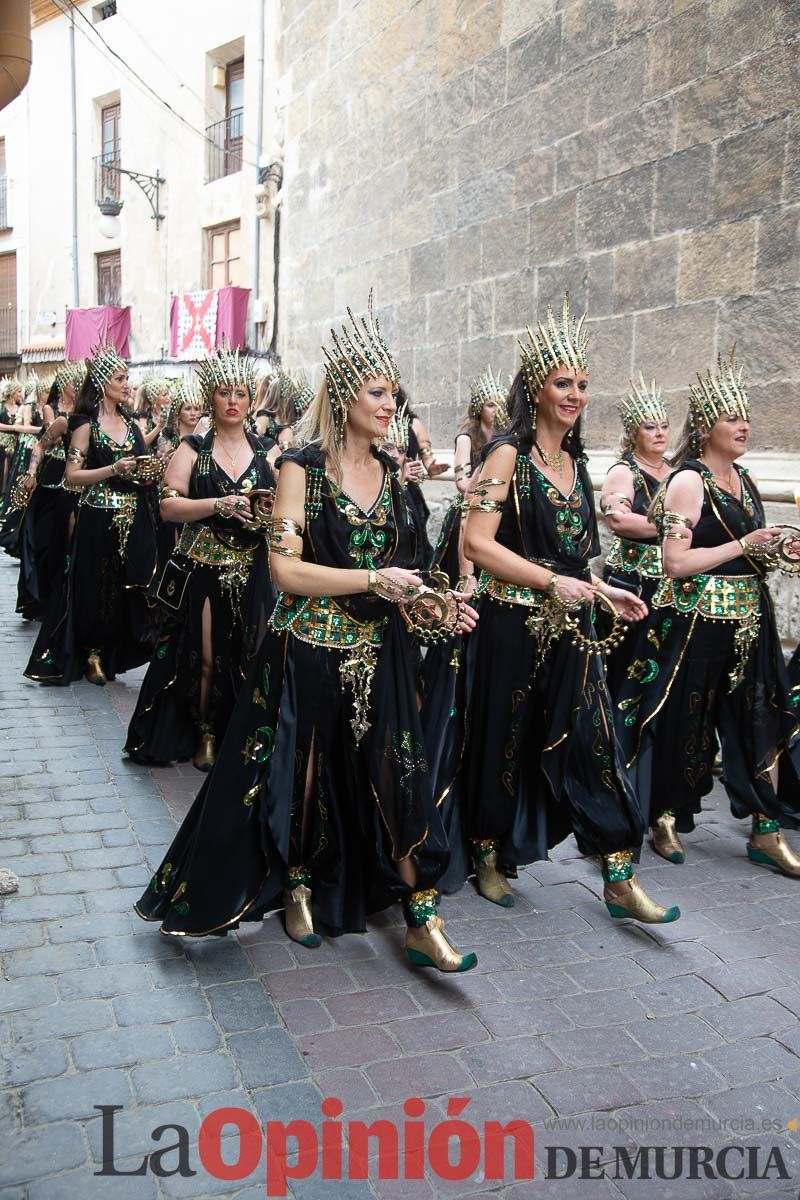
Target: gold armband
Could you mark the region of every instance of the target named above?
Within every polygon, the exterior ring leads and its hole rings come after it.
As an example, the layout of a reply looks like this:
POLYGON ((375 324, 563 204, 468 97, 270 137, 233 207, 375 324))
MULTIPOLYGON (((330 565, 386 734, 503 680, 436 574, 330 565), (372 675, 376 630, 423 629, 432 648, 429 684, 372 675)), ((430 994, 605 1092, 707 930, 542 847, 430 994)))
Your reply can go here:
POLYGON ((469 501, 465 506, 468 510, 489 513, 503 512, 503 502, 486 498, 480 498, 482 499, 469 501))
POLYGON ((454 478, 457 480, 470 477, 472 473, 470 467, 464 464, 461 464, 454 467, 454 478))
POLYGON ((174 488, 163 486, 160 489, 159 495, 161 500, 173 498, 185 498, 181 492, 174 488))
POLYGON ((691 527, 690 519, 687 517, 673 510, 665 510, 663 516, 663 525, 667 528, 675 526, 683 526, 687 528, 691 527))
POLYGON ((272 517, 269 521, 267 527, 269 538, 278 541, 282 540, 281 534, 287 534, 298 537, 302 537, 302 530, 300 525, 292 519, 279 517, 272 517))
POLYGON ((270 555, 271 554, 300 559, 302 558, 302 552, 300 549, 277 545, 270 543, 269 548, 270 555))
POLYGON ((70 447, 67 457, 68 457, 69 461, 79 464, 85 461, 87 455, 83 451, 76 447, 70 447))
POLYGON ((480 487, 476 489, 478 494, 485 494, 486 489, 492 486, 506 486, 508 482, 503 479, 490 477, 485 480, 482 479, 479 481, 480 487))

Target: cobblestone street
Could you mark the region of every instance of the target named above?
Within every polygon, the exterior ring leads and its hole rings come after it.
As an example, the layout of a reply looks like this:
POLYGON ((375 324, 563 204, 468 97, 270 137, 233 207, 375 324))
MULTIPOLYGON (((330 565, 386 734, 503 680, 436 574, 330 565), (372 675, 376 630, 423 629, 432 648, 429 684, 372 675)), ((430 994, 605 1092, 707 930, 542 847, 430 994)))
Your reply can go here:
POLYGON ((674 925, 648 929, 610 920, 598 898, 602 887, 595 864, 579 859, 572 841, 519 877, 517 907, 510 913, 480 900, 471 888, 443 903, 449 931, 460 948, 478 950, 479 967, 466 977, 448 979, 413 969, 403 957, 401 912, 377 918, 367 936, 347 936, 309 952, 288 942, 278 918, 223 939, 174 943, 138 919, 131 909, 200 784, 191 766, 153 771, 127 763, 120 751, 142 670, 102 690, 81 682, 68 689, 41 689, 20 675, 36 630, 13 615, 16 563, 0 561, 0 595, 6 616, 1 687, 0 781, 3 848, 0 864, 20 875, 20 891, 2 900, 0 1046, 3 1068, 0 1200, 80 1200, 84 1198, 264 1196, 263 1165, 244 1183, 218 1181, 201 1169, 194 1145, 203 1115, 225 1105, 252 1110, 261 1121, 304 1119, 319 1125, 321 1098, 340 1097, 346 1119, 403 1121, 402 1101, 424 1097, 430 1126, 444 1119, 450 1095, 470 1098, 464 1117, 480 1130, 485 1120, 529 1120, 536 1132, 537 1182, 410 1180, 325 1182, 317 1175, 291 1184, 296 1200, 433 1200, 437 1197, 567 1198, 798 1197, 800 1175, 800 883, 747 864, 743 836, 718 793, 708 805, 682 867, 669 866, 645 850, 639 876, 657 899, 680 903, 684 917, 674 925), (545 1179, 548 1146, 593 1146, 603 1162, 621 1145, 699 1145, 717 1148, 743 1143, 778 1148, 791 1179, 611 1179, 545 1179), (116 1166, 132 1171, 157 1146, 150 1133, 160 1125, 179 1124, 189 1131, 193 1177, 98 1177, 102 1130, 97 1105, 123 1105, 116 1119, 116 1166), (582 1116, 585 1121, 550 1128, 549 1121, 582 1116))

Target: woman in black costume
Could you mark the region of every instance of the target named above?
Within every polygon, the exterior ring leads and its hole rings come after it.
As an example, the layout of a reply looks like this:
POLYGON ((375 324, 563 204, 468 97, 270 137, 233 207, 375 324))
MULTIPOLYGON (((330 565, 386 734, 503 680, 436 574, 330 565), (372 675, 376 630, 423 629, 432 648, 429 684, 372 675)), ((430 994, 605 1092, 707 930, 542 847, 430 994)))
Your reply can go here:
POLYGON ((465 552, 482 571, 476 592, 481 598, 481 620, 469 653, 475 657, 464 766, 468 816, 479 891, 485 898, 507 907, 515 901, 506 876, 521 864, 548 857, 548 850, 573 832, 580 852, 601 858, 609 915, 660 924, 676 919, 680 910, 657 905, 645 894, 632 872, 632 858, 642 839, 643 821, 618 752, 602 657, 598 652, 591 607, 599 593, 628 621, 646 616, 645 603, 628 591, 613 588, 592 576, 588 561, 599 552, 592 488, 581 446, 579 420, 588 400, 586 345, 582 319, 574 325, 565 298, 560 325, 548 308, 547 320, 521 344, 522 364, 509 392, 510 429, 490 443, 466 521, 465 552))
POLYGON ((452 949, 436 911, 435 884, 447 864, 447 844, 432 794, 416 702, 412 638, 405 616, 414 623, 431 613, 431 597, 436 598, 437 628, 470 627, 475 617, 465 605, 423 589, 417 574, 407 568, 415 551, 406 505, 390 459, 373 446, 385 434, 396 406, 397 370, 372 314, 371 296, 368 318, 345 328, 326 351, 326 379, 311 409, 317 440, 283 455, 271 535, 271 568, 280 596, 247 686, 241 692, 214 769, 137 908, 142 917, 161 921, 164 934, 196 936, 224 930, 284 903, 288 936, 307 947, 319 946, 314 920, 332 934, 364 930, 367 915, 402 900, 408 925, 406 949, 413 962, 460 973, 477 961, 452 949))
POLYGON ((156 489, 149 474, 142 479, 138 457, 146 454, 143 435, 123 406, 128 392, 127 365, 112 346, 104 346, 87 364, 88 373, 69 420, 70 441, 65 474, 66 486, 82 488, 71 549, 69 569, 48 610, 25 672, 26 676, 46 684, 66 685, 85 674, 89 682, 103 686, 108 680, 149 660, 153 644, 152 623, 146 595, 156 572, 156 489))
POLYGON ((33 449, 42 431, 53 419, 53 413, 47 404, 48 384, 34 374, 26 383, 26 401, 17 412, 15 422, 18 433, 15 451, 10 463, 0 528, 0 545, 10 557, 16 558, 20 556, 19 539, 22 522, 27 504, 29 488, 25 481, 33 449))
POLYGON ((718 737, 721 745, 724 783, 735 818, 751 818, 752 829, 746 852, 751 861, 800 877, 800 860, 782 836, 781 828, 800 829, 800 734, 765 574, 779 529, 764 528, 764 510, 755 482, 735 461, 747 451, 750 429, 750 404, 733 356, 692 386, 686 427, 674 461, 674 471, 653 507, 662 530, 665 579, 655 595, 644 638, 616 702, 619 732, 629 764, 635 764, 642 802, 653 827, 661 830, 655 849, 672 862, 683 862, 685 852, 677 832, 691 832, 704 795, 710 793, 718 737))
POLYGON ((83 363, 67 362, 56 373, 45 410, 47 425, 33 449, 24 484, 31 492, 20 530, 20 568, 16 611, 26 619, 42 619, 52 596, 60 587, 77 507, 77 493, 63 487, 68 445, 68 419, 73 411, 77 392, 83 384, 85 368, 83 363))
MULTIPOLYGON (((604 579, 613 585, 634 591, 649 605, 662 577, 661 553, 657 529, 648 516, 651 503, 660 484, 670 472, 671 466, 665 455, 669 441, 669 421, 661 392, 653 379, 649 390, 641 373, 639 385, 631 383, 631 390, 618 406, 623 428, 620 459, 609 469, 600 499, 600 507, 609 528, 614 536, 605 561, 604 579)), ((613 699, 630 662, 630 648, 638 627, 634 625, 609 657, 607 665, 607 683, 613 699)))
POLYGON ((245 430, 245 421, 255 389, 253 360, 220 349, 199 368, 200 389, 212 418, 212 430, 203 437, 185 436, 169 462, 161 490, 161 516, 170 525, 185 522, 171 561, 167 563, 158 594, 166 598, 171 578, 183 594, 176 608, 168 608, 129 728, 125 751, 137 762, 159 763, 192 759, 198 770, 210 771, 240 688, 263 632, 272 605, 265 537, 243 528, 242 519, 251 517, 250 496, 257 491, 274 500, 274 478, 263 441, 245 430))
POLYGON ((22 389, 17 379, 5 377, 0 382, 0 498, 5 496, 8 473, 17 444, 16 417, 22 402, 22 389))
MULTIPOLYGON (((434 794, 441 808, 451 850, 450 866, 440 885, 443 892, 458 891, 468 877, 471 859, 459 769, 464 740, 469 691, 468 686, 467 637, 459 636, 429 647, 424 662, 424 698, 422 717, 429 765, 434 781, 434 794)), ((483 449, 495 434, 507 424, 507 387, 490 369, 472 382, 468 412, 455 439, 454 468, 457 496, 448 509, 433 555, 431 570, 463 595, 472 596, 477 582, 473 564, 465 557, 463 543, 464 526, 463 511, 477 482, 483 449)))

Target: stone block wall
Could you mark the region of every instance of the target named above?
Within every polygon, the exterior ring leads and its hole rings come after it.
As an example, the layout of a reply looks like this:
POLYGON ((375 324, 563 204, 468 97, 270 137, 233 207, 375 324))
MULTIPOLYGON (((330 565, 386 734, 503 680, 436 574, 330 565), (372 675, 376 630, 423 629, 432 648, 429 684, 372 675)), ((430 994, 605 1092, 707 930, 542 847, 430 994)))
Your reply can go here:
POLYGON ((449 444, 473 376, 488 363, 506 372, 516 369, 516 335, 568 286, 576 305, 588 305, 592 340, 589 440, 598 446, 617 440, 614 400, 639 368, 663 384, 676 418, 684 411, 687 383, 736 340, 757 406, 756 442, 760 448, 800 449, 795 390, 800 379, 800 320, 798 0, 432 0, 281 0, 278 54, 286 129, 281 351, 289 365, 318 367, 320 342, 348 304, 363 310, 370 285, 412 395, 439 446, 449 444))

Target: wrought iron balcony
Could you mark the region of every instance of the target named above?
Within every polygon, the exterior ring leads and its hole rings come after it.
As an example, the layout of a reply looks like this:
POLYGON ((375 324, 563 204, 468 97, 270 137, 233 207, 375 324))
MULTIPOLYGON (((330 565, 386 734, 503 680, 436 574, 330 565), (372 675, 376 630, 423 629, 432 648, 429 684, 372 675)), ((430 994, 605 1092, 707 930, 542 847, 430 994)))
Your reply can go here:
POLYGON ((15 304, 5 304, 0 307, 0 356, 13 356, 17 354, 17 310, 15 304))
POLYGON ((120 173, 121 161, 119 155, 114 153, 106 153, 94 158, 95 172, 95 203, 99 205, 105 201, 120 201, 120 173))
POLYGON ((207 150, 207 183, 221 178, 236 173, 242 169, 243 147, 243 109, 236 109, 226 118, 206 128, 207 150))

